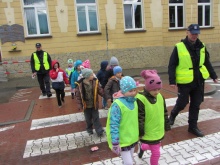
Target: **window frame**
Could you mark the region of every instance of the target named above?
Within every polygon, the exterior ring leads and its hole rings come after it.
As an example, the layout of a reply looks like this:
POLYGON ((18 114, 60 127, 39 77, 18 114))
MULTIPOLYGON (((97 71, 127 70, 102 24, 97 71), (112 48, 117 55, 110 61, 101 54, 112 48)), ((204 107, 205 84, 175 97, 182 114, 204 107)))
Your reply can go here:
POLYGON ((184 1, 181 3, 170 3, 169 1, 168 6, 168 11, 170 11, 170 7, 173 6, 175 7, 175 20, 174 24, 175 22, 175 27, 170 27, 170 13, 167 14, 169 14, 168 19, 169 17, 169 24, 168 22, 169 26, 169 29, 184 29, 185 25, 185 6, 184 2, 186 1, 182 0, 184 1), (178 27, 177 22, 178 24, 178 11, 177 13, 178 6, 182 6, 183 8, 183 26, 182 27, 178 27))
POLYGON ((50 22, 49 15, 48 5, 46 0, 44 0, 45 4, 45 6, 39 5, 26 5, 24 4, 24 0, 22 0, 23 8, 23 13, 25 28, 27 38, 28 37, 39 37, 50 36, 51 34, 50 22), (25 9, 29 9, 27 8, 34 8, 34 11, 36 27, 37 34, 29 34, 28 28, 27 19, 25 11, 25 9), (40 24, 38 19, 38 15, 37 14, 38 10, 42 10, 42 9, 46 10, 47 22, 48 29, 48 33, 46 34, 40 34, 40 24))
MULTIPOLYGON (((199 5, 196 7, 202 6, 202 25, 198 25, 201 27, 211 27, 212 25, 212 5, 211 0, 209 1, 211 2, 202 2, 198 3, 200 2, 196 3, 199 5), (209 20, 210 18, 210 25, 205 25, 205 7, 208 6, 210 7, 210 15, 209 20)), ((199 15, 198 18, 199 19, 199 15)), ((199 24, 199 20, 198 21, 199 24)))
POLYGON ((77 4, 77 0, 75 0, 75 7, 76 19, 77 33, 80 34, 95 34, 100 33, 99 19, 98 4, 98 0, 93 0, 96 2, 94 3, 83 3, 77 4), (87 27, 87 31, 80 31, 78 17, 78 12, 77 7, 85 7, 86 13, 86 19, 87 27), (96 12, 97 26, 97 30, 95 31, 91 31, 90 28, 89 17, 88 6, 95 6, 96 12))
POLYGON ((137 31, 144 30, 145 25, 144 24, 144 5, 143 0, 140 1, 142 2, 138 2, 128 1, 122 0, 123 2, 123 10, 124 26, 124 30, 127 31, 137 31), (142 24, 142 28, 136 28, 135 25, 135 12, 133 12, 132 22, 132 28, 126 28, 125 15, 125 10, 124 5, 125 5, 127 4, 131 4, 132 6, 133 11, 134 11, 134 9, 133 5, 140 5, 141 7, 141 13, 142 17, 141 18, 142 24))

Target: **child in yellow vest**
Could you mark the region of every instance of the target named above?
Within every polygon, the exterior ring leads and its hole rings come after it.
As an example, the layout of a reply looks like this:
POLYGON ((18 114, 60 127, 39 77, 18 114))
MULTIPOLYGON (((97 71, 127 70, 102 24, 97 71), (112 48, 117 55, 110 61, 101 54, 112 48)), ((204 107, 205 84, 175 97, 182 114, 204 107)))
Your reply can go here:
POLYGON ((145 79, 145 86, 144 91, 139 93, 136 97, 137 99, 139 118, 139 130, 140 142, 139 151, 138 155, 141 159, 145 150, 150 150, 151 152, 150 164, 153 165, 158 165, 158 163, 160 156, 160 152, 161 140, 164 138, 165 132, 171 129, 169 123, 165 100, 163 96, 160 94, 160 90, 162 87, 162 82, 159 76, 158 75, 156 70, 144 70, 141 72, 141 76, 145 79))
POLYGON ((106 127, 106 132, 108 144, 111 150, 118 155, 121 154, 124 164, 133 164, 133 158, 134 148, 137 143, 139 139, 138 126, 138 109, 135 96, 136 96, 137 92, 136 87, 136 83, 133 78, 132 78, 128 76, 124 76, 120 81, 120 91, 115 93, 113 97, 117 99, 112 103, 112 104, 109 110, 106 127))
MULTIPOLYGON (((70 80, 71 77, 70 76, 71 73, 74 72, 74 68, 73 64, 74 64, 72 59, 68 59, 67 64, 68 62, 68 66, 65 71, 66 73, 67 79, 68 77, 69 85, 71 83, 70 80)), ((70 89, 72 96, 72 98, 74 98, 74 94, 72 92, 72 87, 70 86, 71 89, 70 89)))

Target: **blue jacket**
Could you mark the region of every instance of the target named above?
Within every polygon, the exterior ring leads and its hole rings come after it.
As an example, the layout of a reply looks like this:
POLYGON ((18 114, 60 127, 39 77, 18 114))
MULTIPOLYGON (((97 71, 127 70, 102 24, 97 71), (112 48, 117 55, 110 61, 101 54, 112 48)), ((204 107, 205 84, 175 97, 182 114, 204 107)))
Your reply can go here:
POLYGON ((76 70, 72 73, 71 78, 71 82, 70 80, 72 89, 76 88, 76 86, 75 82, 78 81, 78 78, 81 73, 81 71, 78 71, 76 70))
MULTIPOLYGON (((111 115, 110 121, 114 122, 114 125, 111 125, 110 130, 110 132, 114 132, 111 135, 112 140, 112 144, 119 144, 119 131, 118 129, 120 125, 120 121, 122 116, 121 111, 117 103, 113 102, 110 108, 111 108, 111 109, 110 113, 111 111, 110 117, 111 115)), ((121 95, 121 96, 115 99, 118 99, 127 107, 132 110, 134 109, 134 104, 136 100, 136 98, 132 97, 125 97, 120 94, 122 93, 120 91, 115 94, 116 95, 121 95)))

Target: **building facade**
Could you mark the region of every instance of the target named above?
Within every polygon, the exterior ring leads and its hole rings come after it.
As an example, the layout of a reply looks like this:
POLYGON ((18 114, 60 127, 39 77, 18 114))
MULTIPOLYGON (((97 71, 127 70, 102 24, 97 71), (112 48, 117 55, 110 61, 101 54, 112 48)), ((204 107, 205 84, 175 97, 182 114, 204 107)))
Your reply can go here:
POLYGON ((13 73, 25 71, 30 75, 30 67, 29 63, 24 61, 29 60, 31 53, 35 51, 35 43, 40 42, 43 49, 49 53, 53 59, 58 59, 64 69, 67 65, 67 61, 70 57, 74 60, 80 59, 83 60, 89 59, 91 63, 91 67, 95 71, 99 70, 101 60, 109 60, 111 56, 116 56, 119 60, 120 64, 124 69, 133 68, 137 68, 167 66, 174 45, 186 36, 186 28, 192 23, 198 23, 201 29, 201 33, 199 37, 206 45, 210 53, 212 62, 220 61, 219 55, 220 49, 220 0, 119 0, 0 0, 0 31, 1 43, 0 47, 2 61, 21 61, 18 63, 3 64, 3 67, 9 72, 13 73))

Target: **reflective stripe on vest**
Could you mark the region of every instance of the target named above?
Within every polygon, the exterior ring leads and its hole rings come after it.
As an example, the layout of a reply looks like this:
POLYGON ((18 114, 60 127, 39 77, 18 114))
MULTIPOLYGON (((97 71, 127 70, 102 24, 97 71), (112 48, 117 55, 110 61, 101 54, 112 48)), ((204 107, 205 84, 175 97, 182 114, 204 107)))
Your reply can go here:
MULTIPOLYGON (((119 99, 117 99, 114 101, 120 108, 121 114, 121 118, 119 128, 119 141, 120 147, 124 147, 129 146, 134 143, 138 141, 139 137, 138 122, 138 109, 136 101, 135 101, 133 110, 128 109, 119 99)), ((110 125, 111 109, 110 107, 108 114, 107 122, 106 127, 106 132, 108 144, 111 149, 112 149, 112 143, 110 131, 110 125)))
POLYGON ((144 140, 152 141, 160 139, 164 136, 165 132, 164 127, 165 129, 164 123, 165 125, 164 112, 164 100, 161 94, 159 93, 156 98, 157 102, 155 104, 151 104, 145 96, 141 94, 137 94, 136 97, 137 98, 144 104, 145 110, 145 116, 144 129, 145 135, 141 138, 144 140))
MULTIPOLYGON (((43 63, 45 70, 49 70, 50 66, 49 67, 48 56, 46 52, 44 52, 43 57, 43 63)), ((35 64, 35 70, 38 71, 40 70, 40 61, 36 53, 33 53, 33 56, 35 64)))
MULTIPOLYGON (((176 68, 176 83, 179 84, 186 84, 192 82, 193 80, 194 75, 193 74, 194 71, 193 68, 192 60, 190 54, 185 45, 183 42, 181 42, 176 44, 177 50, 178 52, 179 64, 176 68)), ((201 49, 200 50, 200 58, 199 69, 204 79, 206 79, 209 77, 209 73, 207 69, 204 65, 205 57, 205 46, 201 49)))

